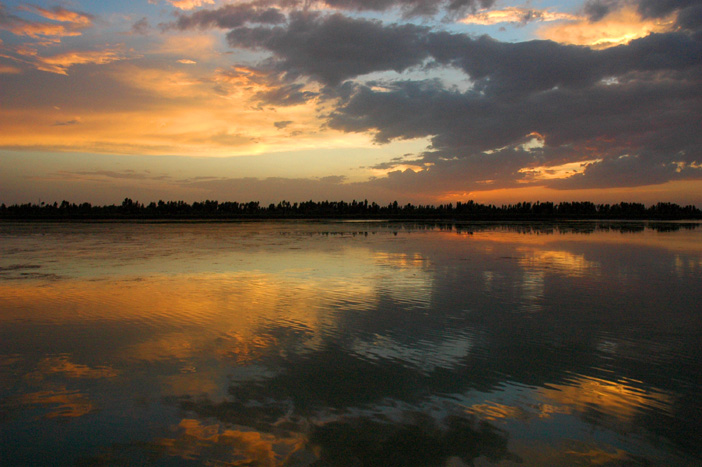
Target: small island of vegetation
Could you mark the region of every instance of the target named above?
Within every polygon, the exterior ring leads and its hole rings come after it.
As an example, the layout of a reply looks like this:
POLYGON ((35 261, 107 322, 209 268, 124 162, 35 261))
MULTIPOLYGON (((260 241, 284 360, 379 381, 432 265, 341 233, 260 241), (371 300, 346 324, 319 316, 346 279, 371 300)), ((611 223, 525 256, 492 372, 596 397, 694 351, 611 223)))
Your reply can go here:
POLYGON ((396 201, 386 205, 364 201, 308 201, 291 203, 287 201, 266 205, 253 201, 243 203, 208 200, 190 204, 183 201, 160 201, 146 204, 127 198, 119 205, 93 205, 86 202, 77 204, 66 201, 52 203, 0 205, 0 219, 11 220, 223 220, 268 219, 377 219, 400 220, 497 220, 567 220, 571 219, 614 220, 693 220, 702 219, 702 211, 694 205, 681 206, 674 203, 661 202, 649 206, 639 203, 596 204, 591 202, 523 202, 501 206, 482 204, 472 201, 433 205, 400 204, 396 201))

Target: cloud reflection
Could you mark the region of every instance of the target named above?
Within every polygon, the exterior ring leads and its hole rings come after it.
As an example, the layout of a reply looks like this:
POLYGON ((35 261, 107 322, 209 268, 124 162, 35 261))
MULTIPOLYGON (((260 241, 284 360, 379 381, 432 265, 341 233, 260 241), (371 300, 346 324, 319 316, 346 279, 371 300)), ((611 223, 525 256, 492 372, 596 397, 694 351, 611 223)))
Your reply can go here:
POLYGON ((293 458, 293 454, 303 448, 305 444, 305 438, 300 434, 290 433, 286 436, 275 436, 271 434, 259 432, 247 427, 228 428, 219 424, 204 425, 201 421, 194 419, 183 419, 178 426, 180 432, 177 438, 163 438, 155 441, 154 445, 164 456, 178 457, 188 460, 197 460, 209 463, 222 463, 226 465, 250 465, 269 466, 284 465, 293 458))
POLYGON ((156 410, 171 417, 157 430, 139 432, 140 447, 166 459, 202 462, 311 465, 315 462, 388 465, 398 458, 405 465, 441 465, 477 459, 514 460, 507 447, 526 458, 522 430, 534 427, 550 432, 571 429, 575 438, 588 429, 623 437, 611 446, 563 446, 551 458, 576 462, 624 461, 643 449, 628 440, 631 433, 672 442, 689 454, 696 396, 690 393, 698 376, 696 322, 689 310, 700 299, 695 283, 699 250, 694 231, 602 230, 592 227, 514 225, 503 227, 393 224, 250 224, 236 225, 96 226, 100 235, 70 232, 71 226, 49 226, 38 244, 33 233, 8 240, 0 291, 0 347, 5 353, 3 371, 25 393, 2 400, 12 416, 25 421, 39 412, 50 418, 76 419, 101 407, 125 411, 124 393, 154 405, 147 410, 131 407, 129 423, 140 424, 156 410), (19 275, 32 272, 57 274, 53 280, 19 275), (83 344, 79 354, 66 350, 74 341, 83 344), (653 283, 666 285, 649 297, 653 283), (675 429, 660 428, 663 419, 675 429))
POLYGON ((42 408, 43 414, 43 418, 51 419, 56 418, 75 418, 83 416, 96 410, 96 404, 85 395, 76 390, 69 390, 65 388, 59 388, 52 390, 44 390, 35 392, 27 393, 17 397, 9 399, 9 403, 4 403, 4 407, 9 407, 10 411, 32 409, 38 407, 42 408))
POLYGON ((592 377, 581 376, 573 379, 566 384, 550 384, 538 390, 538 397, 551 403, 555 403, 567 408, 578 414, 585 415, 593 411, 608 417, 620 424, 629 424, 633 422, 635 417, 645 410, 663 414, 670 413, 674 399, 669 395, 654 389, 643 390, 634 386, 633 382, 625 381, 616 382, 592 377))

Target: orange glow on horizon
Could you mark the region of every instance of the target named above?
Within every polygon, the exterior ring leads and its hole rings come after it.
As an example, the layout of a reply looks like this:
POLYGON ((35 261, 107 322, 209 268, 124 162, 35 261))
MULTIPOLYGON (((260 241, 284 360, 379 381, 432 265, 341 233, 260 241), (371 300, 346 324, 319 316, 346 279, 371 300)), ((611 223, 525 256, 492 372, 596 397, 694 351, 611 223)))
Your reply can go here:
POLYGON ((501 206, 525 201, 532 202, 560 202, 589 201, 598 204, 612 204, 622 202, 637 202, 647 204, 654 204, 661 201, 672 201, 682 205, 699 203, 702 198, 702 183, 698 180, 679 180, 656 185, 649 185, 634 187, 559 190, 540 185, 529 185, 520 187, 506 188, 491 190, 447 191, 439 193, 431 197, 431 203, 466 202, 470 200, 483 204, 501 206))

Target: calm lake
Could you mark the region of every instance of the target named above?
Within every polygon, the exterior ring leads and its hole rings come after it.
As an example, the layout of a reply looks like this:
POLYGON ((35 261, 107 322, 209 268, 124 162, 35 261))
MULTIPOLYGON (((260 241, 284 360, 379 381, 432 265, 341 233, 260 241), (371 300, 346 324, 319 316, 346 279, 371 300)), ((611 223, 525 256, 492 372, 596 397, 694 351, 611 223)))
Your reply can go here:
POLYGON ((370 222, 248 222, 230 223, 0 223, 0 465, 289 465, 293 466, 630 465, 700 465, 702 453, 702 225, 681 223, 431 224, 370 222))

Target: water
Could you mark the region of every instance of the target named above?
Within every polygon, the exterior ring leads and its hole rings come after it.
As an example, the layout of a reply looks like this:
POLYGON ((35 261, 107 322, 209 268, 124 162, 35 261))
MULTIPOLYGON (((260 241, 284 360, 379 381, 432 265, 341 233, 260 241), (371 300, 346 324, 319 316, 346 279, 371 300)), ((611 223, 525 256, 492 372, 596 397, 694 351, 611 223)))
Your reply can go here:
POLYGON ((0 223, 0 465, 564 465, 698 465, 702 460, 702 229, 696 224, 590 223, 538 224, 429 224, 342 222, 254 222, 250 223, 92 224, 0 223))

